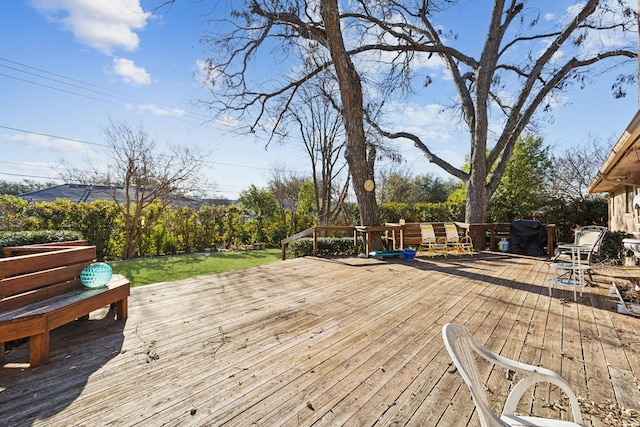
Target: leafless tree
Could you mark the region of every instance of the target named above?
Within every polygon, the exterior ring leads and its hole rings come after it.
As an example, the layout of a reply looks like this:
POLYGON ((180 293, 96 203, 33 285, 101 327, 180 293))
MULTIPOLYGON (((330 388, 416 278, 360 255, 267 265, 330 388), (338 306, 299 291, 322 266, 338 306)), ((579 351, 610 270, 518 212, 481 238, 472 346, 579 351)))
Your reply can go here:
POLYGON ((330 91, 324 86, 308 85, 300 89, 299 97, 295 102, 296 106, 289 111, 289 115, 298 134, 302 139, 311 164, 311 177, 314 187, 316 208, 321 226, 329 226, 340 211, 348 192, 350 180, 345 172, 346 166, 342 155, 345 147, 343 122, 342 117, 329 98, 330 91))
POLYGON ((203 162, 203 156, 191 147, 169 147, 168 152, 159 151, 156 141, 140 126, 136 128, 127 122, 111 121, 110 126, 103 129, 109 159, 107 163, 89 162, 89 169, 77 169, 66 167, 62 173, 65 178, 88 184, 108 186, 111 190, 114 202, 121 207, 124 218, 125 241, 122 259, 133 258, 145 232, 155 225, 159 217, 168 206, 185 196, 193 194, 199 189, 197 174, 203 162))
POLYGON ((345 125, 347 144, 345 153, 358 202, 363 224, 377 224, 378 216, 374 194, 364 190, 364 181, 372 179, 377 150, 375 145, 366 143, 365 119, 387 138, 408 138, 430 161, 464 182, 467 187, 466 218, 467 222, 484 222, 489 199, 499 184, 517 139, 530 123, 536 112, 551 110, 555 96, 572 84, 585 85, 591 77, 619 64, 636 58, 634 41, 627 35, 636 30, 636 13, 622 0, 588 0, 574 5, 554 26, 544 25, 542 6, 525 0, 495 0, 486 6, 488 25, 477 38, 485 40, 478 55, 462 51, 455 29, 445 27, 445 22, 452 22, 450 5, 464 2, 447 0, 358 0, 338 5, 337 0, 250 0, 232 14, 224 35, 210 35, 206 38, 220 55, 209 60, 209 75, 213 86, 211 107, 225 114, 252 115, 252 131, 261 126, 278 127, 300 88, 328 70, 335 74, 339 86, 340 106, 345 125), (379 101, 384 101, 392 89, 405 93, 416 89, 415 82, 434 82, 430 75, 420 75, 420 64, 435 58, 439 59, 450 75, 442 84, 451 84, 457 100, 456 106, 467 132, 470 146, 470 171, 465 171, 449 163, 415 133, 390 130, 385 123, 369 114, 373 93, 383 93, 379 101), (267 50, 282 63, 292 61, 305 72, 284 72, 278 77, 267 79, 256 76, 252 67, 259 51, 267 50), (612 44, 605 43, 615 36, 625 41, 612 44))
POLYGON ((575 146, 553 157, 552 162, 553 166, 550 172, 550 193, 557 197, 565 199, 582 199, 588 196, 587 190, 597 175, 598 170, 597 165, 602 165, 606 159, 606 155, 609 151, 602 142, 595 138, 590 141, 580 146, 575 146))

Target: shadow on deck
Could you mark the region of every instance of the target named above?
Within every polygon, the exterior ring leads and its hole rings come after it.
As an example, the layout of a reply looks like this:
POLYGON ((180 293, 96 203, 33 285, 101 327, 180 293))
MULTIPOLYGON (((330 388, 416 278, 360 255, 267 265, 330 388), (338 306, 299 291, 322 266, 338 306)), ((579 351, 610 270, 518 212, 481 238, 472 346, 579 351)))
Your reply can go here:
MULTIPOLYGON (((26 345, 10 350, 0 376, 0 425, 22 426, 69 425, 401 425, 424 426, 479 425, 469 393, 451 364, 439 333, 446 322, 465 323, 480 343, 507 357, 554 370, 566 378, 578 396, 599 405, 614 404, 640 410, 638 383, 640 372, 640 320, 617 313, 609 289, 611 277, 597 276, 598 282, 574 303, 570 291, 555 290, 550 298, 546 281, 553 273, 542 259, 482 252, 471 258, 426 259, 385 261, 355 258, 300 258, 259 267, 134 288, 130 296, 129 318, 124 326, 101 318, 105 313, 93 313, 91 322, 75 322, 52 332, 50 365, 29 369, 26 345)), ((555 388, 535 390, 519 409, 541 415, 568 417, 558 412, 559 392, 555 388)), ((495 408, 502 406, 510 385, 503 373, 483 370, 495 408)), ((607 425, 601 416, 585 406, 586 425, 607 425)))

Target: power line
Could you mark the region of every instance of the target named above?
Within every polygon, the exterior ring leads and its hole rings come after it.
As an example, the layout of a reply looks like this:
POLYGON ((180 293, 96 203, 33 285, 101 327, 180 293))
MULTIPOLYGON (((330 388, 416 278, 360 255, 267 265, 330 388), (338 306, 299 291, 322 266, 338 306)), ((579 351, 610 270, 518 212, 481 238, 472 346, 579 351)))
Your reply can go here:
POLYGON ((37 167, 51 169, 51 167, 47 165, 32 164, 20 163, 16 162, 0 161, 0 163, 4 164, 8 164, 18 166, 37 167))
MULTIPOLYGON (((125 102, 150 103, 162 109, 173 109, 173 107, 157 103, 152 100, 139 97, 129 94, 100 86, 70 77, 48 71, 15 61, 6 58, 0 57, 0 60, 21 67, 31 70, 37 71, 37 73, 20 69, 16 67, 0 64, 0 66, 14 71, 19 73, 23 73, 60 84, 69 86, 103 96, 104 97, 97 97, 62 88, 7 74, 0 73, 1 76, 77 96, 126 108, 128 106, 104 98, 105 96, 115 98, 125 102), (57 78, 48 77, 47 75, 54 76, 57 78), (42 73, 46 75, 38 74, 42 73)), ((180 116, 172 115, 164 116, 191 124, 200 125, 212 118, 190 111, 186 111, 185 116, 199 121, 197 122, 189 121, 180 116)))
POLYGON ((27 130, 1 125, 0 124, 0 128, 11 130, 24 133, 37 135, 44 136, 52 138, 59 139, 91 145, 100 146, 100 147, 109 148, 109 146, 105 144, 96 143, 82 140, 63 137, 45 133, 27 130))
MULTIPOLYGON (((65 140, 107 148, 111 148, 109 145, 76 139, 68 138, 64 137, 41 132, 30 131, 23 129, 8 126, 0 125, 0 128, 29 134, 33 134, 58 139, 65 140)), ((257 167, 254 165, 248 165, 229 163, 211 161, 205 160, 203 164, 211 166, 223 166, 243 168, 248 169, 269 171, 271 172, 276 170, 272 168, 257 167)), ((33 166, 25 163, 22 164, 0 161, 0 163, 4 163, 25 166, 33 166)), ((293 173, 300 173, 293 171, 287 171, 293 173)))
POLYGON ((49 177, 33 175, 20 174, 4 172, 0 172, 0 175, 14 176, 18 177, 31 178, 43 179, 56 180, 64 181, 64 179, 57 177, 49 177))

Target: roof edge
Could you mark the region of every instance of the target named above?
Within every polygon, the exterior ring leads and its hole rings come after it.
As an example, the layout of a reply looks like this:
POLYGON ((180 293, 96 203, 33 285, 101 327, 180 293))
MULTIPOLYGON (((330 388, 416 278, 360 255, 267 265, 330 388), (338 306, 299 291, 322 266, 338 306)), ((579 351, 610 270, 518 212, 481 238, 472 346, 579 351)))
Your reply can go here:
POLYGON ((598 190, 598 188, 606 179, 607 175, 610 171, 626 153, 630 146, 634 144, 640 137, 640 110, 638 110, 622 134, 618 139, 612 148, 610 153, 587 190, 588 195, 589 194, 605 192, 604 190, 598 190))

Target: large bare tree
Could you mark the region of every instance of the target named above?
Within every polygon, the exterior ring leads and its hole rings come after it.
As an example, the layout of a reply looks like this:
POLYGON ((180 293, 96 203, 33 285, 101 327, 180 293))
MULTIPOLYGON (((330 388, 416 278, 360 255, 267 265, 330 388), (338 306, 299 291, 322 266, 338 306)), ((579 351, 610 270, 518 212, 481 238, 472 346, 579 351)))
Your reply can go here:
POLYGON ((65 167, 61 173, 66 179, 93 185, 105 185, 111 189, 113 200, 122 209, 124 220, 124 246, 122 258, 127 259, 133 258, 145 232, 153 227, 166 208, 184 196, 191 195, 199 190, 197 174, 203 162, 203 156, 196 150, 187 146, 179 147, 170 147, 166 150, 159 149, 155 140, 142 126, 136 127, 125 121, 111 121, 111 125, 102 129, 106 142, 106 163, 95 162, 87 162, 88 168, 81 169, 65 167))
POLYGON ((487 26, 457 37, 451 4, 472 4, 461 0, 357 0, 338 4, 337 0, 249 0, 231 15, 231 20, 221 27, 229 31, 222 35, 210 34, 206 39, 218 50, 208 63, 214 98, 210 105, 224 114, 235 112, 240 115, 252 113, 252 131, 261 126, 277 128, 300 88, 327 70, 332 70, 339 84, 339 99, 347 136, 346 156, 364 224, 376 224, 378 219, 374 193, 365 191, 364 182, 372 178, 377 149, 366 141, 365 119, 383 135, 391 139, 407 138, 433 163, 465 182, 467 187, 466 222, 485 222, 489 199, 497 188, 518 138, 538 112, 552 109, 553 97, 573 83, 584 86, 590 77, 636 57, 634 37, 627 36, 636 30, 636 13, 622 0, 589 0, 574 4, 552 25, 545 25, 546 9, 558 12, 556 2, 538 2, 522 0, 495 0, 483 7, 487 26), (437 155, 438 147, 431 146, 417 134, 391 127, 382 114, 374 118, 369 113, 370 107, 381 108, 380 100, 421 88, 428 95, 429 83, 436 84, 431 76, 421 74, 424 62, 439 59, 450 77, 437 81, 438 85, 450 84, 469 143, 470 169, 465 171, 437 155), (258 52, 275 55, 280 63, 292 65, 275 77, 266 78, 252 71, 258 52), (480 51, 464 50, 460 39, 471 37, 482 41, 480 51))
POLYGON ((481 52, 477 57, 456 48, 455 37, 447 37, 435 18, 426 7, 427 1, 412 16, 403 2, 390 2, 390 17, 404 11, 403 17, 395 22, 377 21, 386 34, 405 42, 407 52, 437 54, 445 64, 457 93, 462 118, 467 127, 470 143, 470 169, 467 173, 438 157, 415 133, 380 131, 390 138, 410 138, 428 159, 467 184, 466 222, 484 222, 489 200, 499 185, 518 138, 529 124, 537 111, 551 108, 553 97, 572 83, 584 84, 586 79, 603 70, 597 65, 611 67, 636 57, 631 41, 631 32, 636 30, 635 12, 629 8, 626 2, 618 0, 606 1, 591 0, 571 6, 563 18, 552 26, 541 28, 542 13, 541 6, 527 8, 531 2, 516 0, 494 0, 481 52), (492 136, 489 129, 493 125, 498 131, 492 136), (627 38, 612 44, 616 37, 627 38), (409 20, 408 15, 418 19, 409 20))

